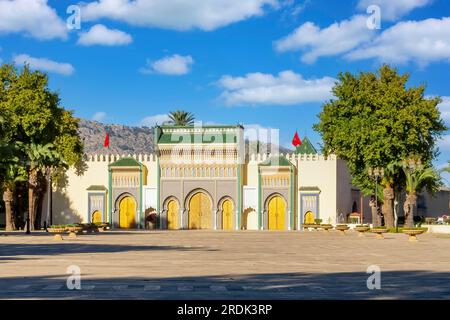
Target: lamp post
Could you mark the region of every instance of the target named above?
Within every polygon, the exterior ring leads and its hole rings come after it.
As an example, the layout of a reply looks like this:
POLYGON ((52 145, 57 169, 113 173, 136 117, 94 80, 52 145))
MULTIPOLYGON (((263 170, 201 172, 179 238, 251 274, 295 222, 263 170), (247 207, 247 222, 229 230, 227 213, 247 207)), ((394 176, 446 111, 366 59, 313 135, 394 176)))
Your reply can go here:
POLYGON ((378 181, 382 179, 384 176, 384 168, 376 167, 369 167, 368 172, 369 177, 374 180, 375 186, 375 203, 377 215, 378 215, 378 181))

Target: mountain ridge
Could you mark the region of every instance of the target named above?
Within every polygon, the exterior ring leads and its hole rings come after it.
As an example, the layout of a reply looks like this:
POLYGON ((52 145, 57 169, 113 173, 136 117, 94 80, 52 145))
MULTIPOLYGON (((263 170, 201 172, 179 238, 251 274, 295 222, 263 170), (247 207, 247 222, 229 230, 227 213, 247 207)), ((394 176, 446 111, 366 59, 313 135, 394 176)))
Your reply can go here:
MULTIPOLYGON (((133 126, 129 126, 118 124, 106 124, 92 120, 80 119, 79 126, 79 132, 84 144, 84 152, 89 154, 147 154, 155 152, 153 134, 153 128, 133 126), (104 141, 107 132, 109 135, 110 143, 109 148, 104 148, 104 141)), ((256 153, 256 143, 250 143, 246 140, 246 149, 251 153, 256 153)), ((289 149, 279 146, 279 153, 292 153, 293 151, 289 149)), ((266 143, 259 142, 259 150, 266 150, 266 143)), ((267 147, 267 152, 271 152, 276 146, 270 143, 267 147)))

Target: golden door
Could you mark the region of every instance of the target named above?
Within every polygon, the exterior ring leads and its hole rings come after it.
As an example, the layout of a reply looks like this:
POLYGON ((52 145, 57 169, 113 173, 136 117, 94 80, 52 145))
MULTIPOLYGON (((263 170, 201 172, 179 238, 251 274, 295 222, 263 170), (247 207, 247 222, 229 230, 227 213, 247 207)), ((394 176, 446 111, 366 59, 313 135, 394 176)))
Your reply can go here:
POLYGON ((205 194, 200 192, 194 195, 191 199, 189 205, 189 229, 211 229, 211 202, 205 194))
POLYGON ((225 230, 232 230, 232 223, 233 205, 231 201, 232 200, 225 200, 222 204, 222 229, 225 230))
POLYGON ((315 218, 314 214, 310 211, 306 212, 304 219, 304 223, 307 224, 314 224, 315 222, 315 218))
POLYGON ((102 223, 103 221, 102 217, 102 213, 99 211, 97 210, 93 212, 92 217, 92 223, 102 223))
POLYGON ((168 229, 173 230, 178 229, 178 218, 179 206, 177 201, 175 200, 170 200, 167 207, 168 208, 167 217, 168 225, 168 229))
POLYGON ((269 209, 268 224, 269 230, 285 230, 285 203, 283 199, 279 196, 274 196, 269 202, 269 206, 268 204, 269 209))
POLYGON ((128 197, 123 198, 120 203, 119 224, 120 228, 124 228, 126 229, 133 228, 135 225, 135 219, 136 207, 135 202, 133 198, 128 196, 128 197))

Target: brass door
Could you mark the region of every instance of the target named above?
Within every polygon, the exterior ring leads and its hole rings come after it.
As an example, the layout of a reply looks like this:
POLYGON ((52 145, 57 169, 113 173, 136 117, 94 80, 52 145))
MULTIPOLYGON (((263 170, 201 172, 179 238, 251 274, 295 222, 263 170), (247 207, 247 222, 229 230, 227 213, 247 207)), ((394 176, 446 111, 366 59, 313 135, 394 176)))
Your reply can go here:
POLYGON ((189 229, 211 229, 211 223, 212 217, 211 219, 212 209, 211 202, 206 194, 199 192, 192 197, 189 204, 189 229))
POLYGON ((233 205, 231 200, 225 200, 222 204, 222 229, 225 230, 231 230, 233 229, 232 222, 233 209, 233 205))
POLYGON ((269 206, 268 204, 269 209, 268 224, 269 230, 285 230, 285 203, 282 197, 278 196, 274 196, 269 202, 269 206))
POLYGON ((102 213, 99 211, 97 210, 93 212, 91 221, 93 222, 91 223, 102 223, 103 221, 102 217, 102 213))
POLYGON ((314 224, 315 222, 315 218, 314 213, 310 212, 312 211, 307 211, 309 212, 306 212, 304 219, 304 223, 307 224, 314 224))
POLYGON ((170 200, 167 206, 168 210, 167 215, 168 227, 167 225, 168 229, 172 230, 179 229, 178 223, 178 219, 179 207, 178 202, 175 200, 170 200))
POLYGON ((124 198, 123 198, 120 203, 119 220, 119 224, 120 228, 126 228, 124 229, 134 228, 135 226, 135 222, 136 206, 135 202, 133 198, 129 196, 128 196, 124 198))

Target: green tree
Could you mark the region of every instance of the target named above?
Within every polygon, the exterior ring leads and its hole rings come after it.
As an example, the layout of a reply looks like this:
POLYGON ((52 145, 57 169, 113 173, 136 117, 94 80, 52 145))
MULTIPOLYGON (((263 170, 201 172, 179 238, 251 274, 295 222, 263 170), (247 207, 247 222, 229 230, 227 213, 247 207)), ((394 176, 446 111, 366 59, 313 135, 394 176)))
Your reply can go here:
POLYGON ((175 110, 177 111, 173 111, 169 112, 169 115, 170 123, 175 126, 190 126, 194 124, 195 118, 193 114, 189 112, 182 110, 175 110))
POLYGON ((414 168, 409 165, 407 161, 403 161, 402 166, 406 181, 406 189, 407 195, 404 203, 405 221, 405 227, 410 228, 414 227, 414 218, 417 208, 417 193, 426 188, 431 193, 435 193, 441 184, 440 174, 432 167, 424 167, 420 164, 414 168))
POLYGON ((25 168, 16 154, 16 149, 11 145, 0 143, 0 177, 1 175, 0 185, 3 192, 3 200, 5 204, 6 222, 6 231, 11 231, 16 229, 15 224, 15 217, 12 204, 14 196, 15 188, 18 182, 23 182, 27 180, 27 173, 25 168))
POLYGON ((35 212, 37 197, 35 190, 39 190, 39 175, 47 168, 52 168, 55 173, 65 170, 71 165, 81 161, 83 153, 82 143, 78 131, 78 119, 74 118, 72 112, 61 107, 58 93, 51 91, 48 87, 48 75, 38 71, 33 71, 26 65, 20 70, 9 64, 1 65, 0 72, 2 84, 0 88, 0 109, 3 114, 10 115, 8 123, 9 129, 4 138, 5 141, 12 141, 18 144, 22 151, 22 157, 28 168, 28 176, 30 224, 30 228, 34 229, 35 212))
POLYGON ((23 150, 28 160, 28 201, 29 219, 30 230, 34 230, 36 224, 35 220, 36 214, 36 208, 38 197, 37 188, 38 190, 39 175, 43 173, 46 167, 57 163, 59 156, 57 153, 53 144, 49 143, 45 145, 38 144, 32 143, 23 145, 23 150))
MULTIPOLYGON (((446 129, 437 106, 441 102, 440 98, 425 99, 425 86, 407 87, 409 74, 399 74, 397 70, 385 65, 376 72, 362 72, 356 75, 349 73, 339 73, 337 82, 332 91, 335 98, 325 104, 319 116, 320 122, 313 127, 321 134, 323 141, 323 151, 325 155, 334 153, 347 162, 352 178, 352 182, 362 190, 374 190, 374 182, 368 175, 367 167, 379 167, 386 168, 391 164, 407 159, 411 154, 418 155, 426 166, 431 166, 431 162, 437 152, 436 147, 436 141, 446 129)), ((382 181, 383 195, 389 196, 382 208, 387 227, 392 227, 392 190, 397 191, 402 188, 402 182, 395 179, 400 171, 396 171, 392 178, 387 178, 382 181)))

